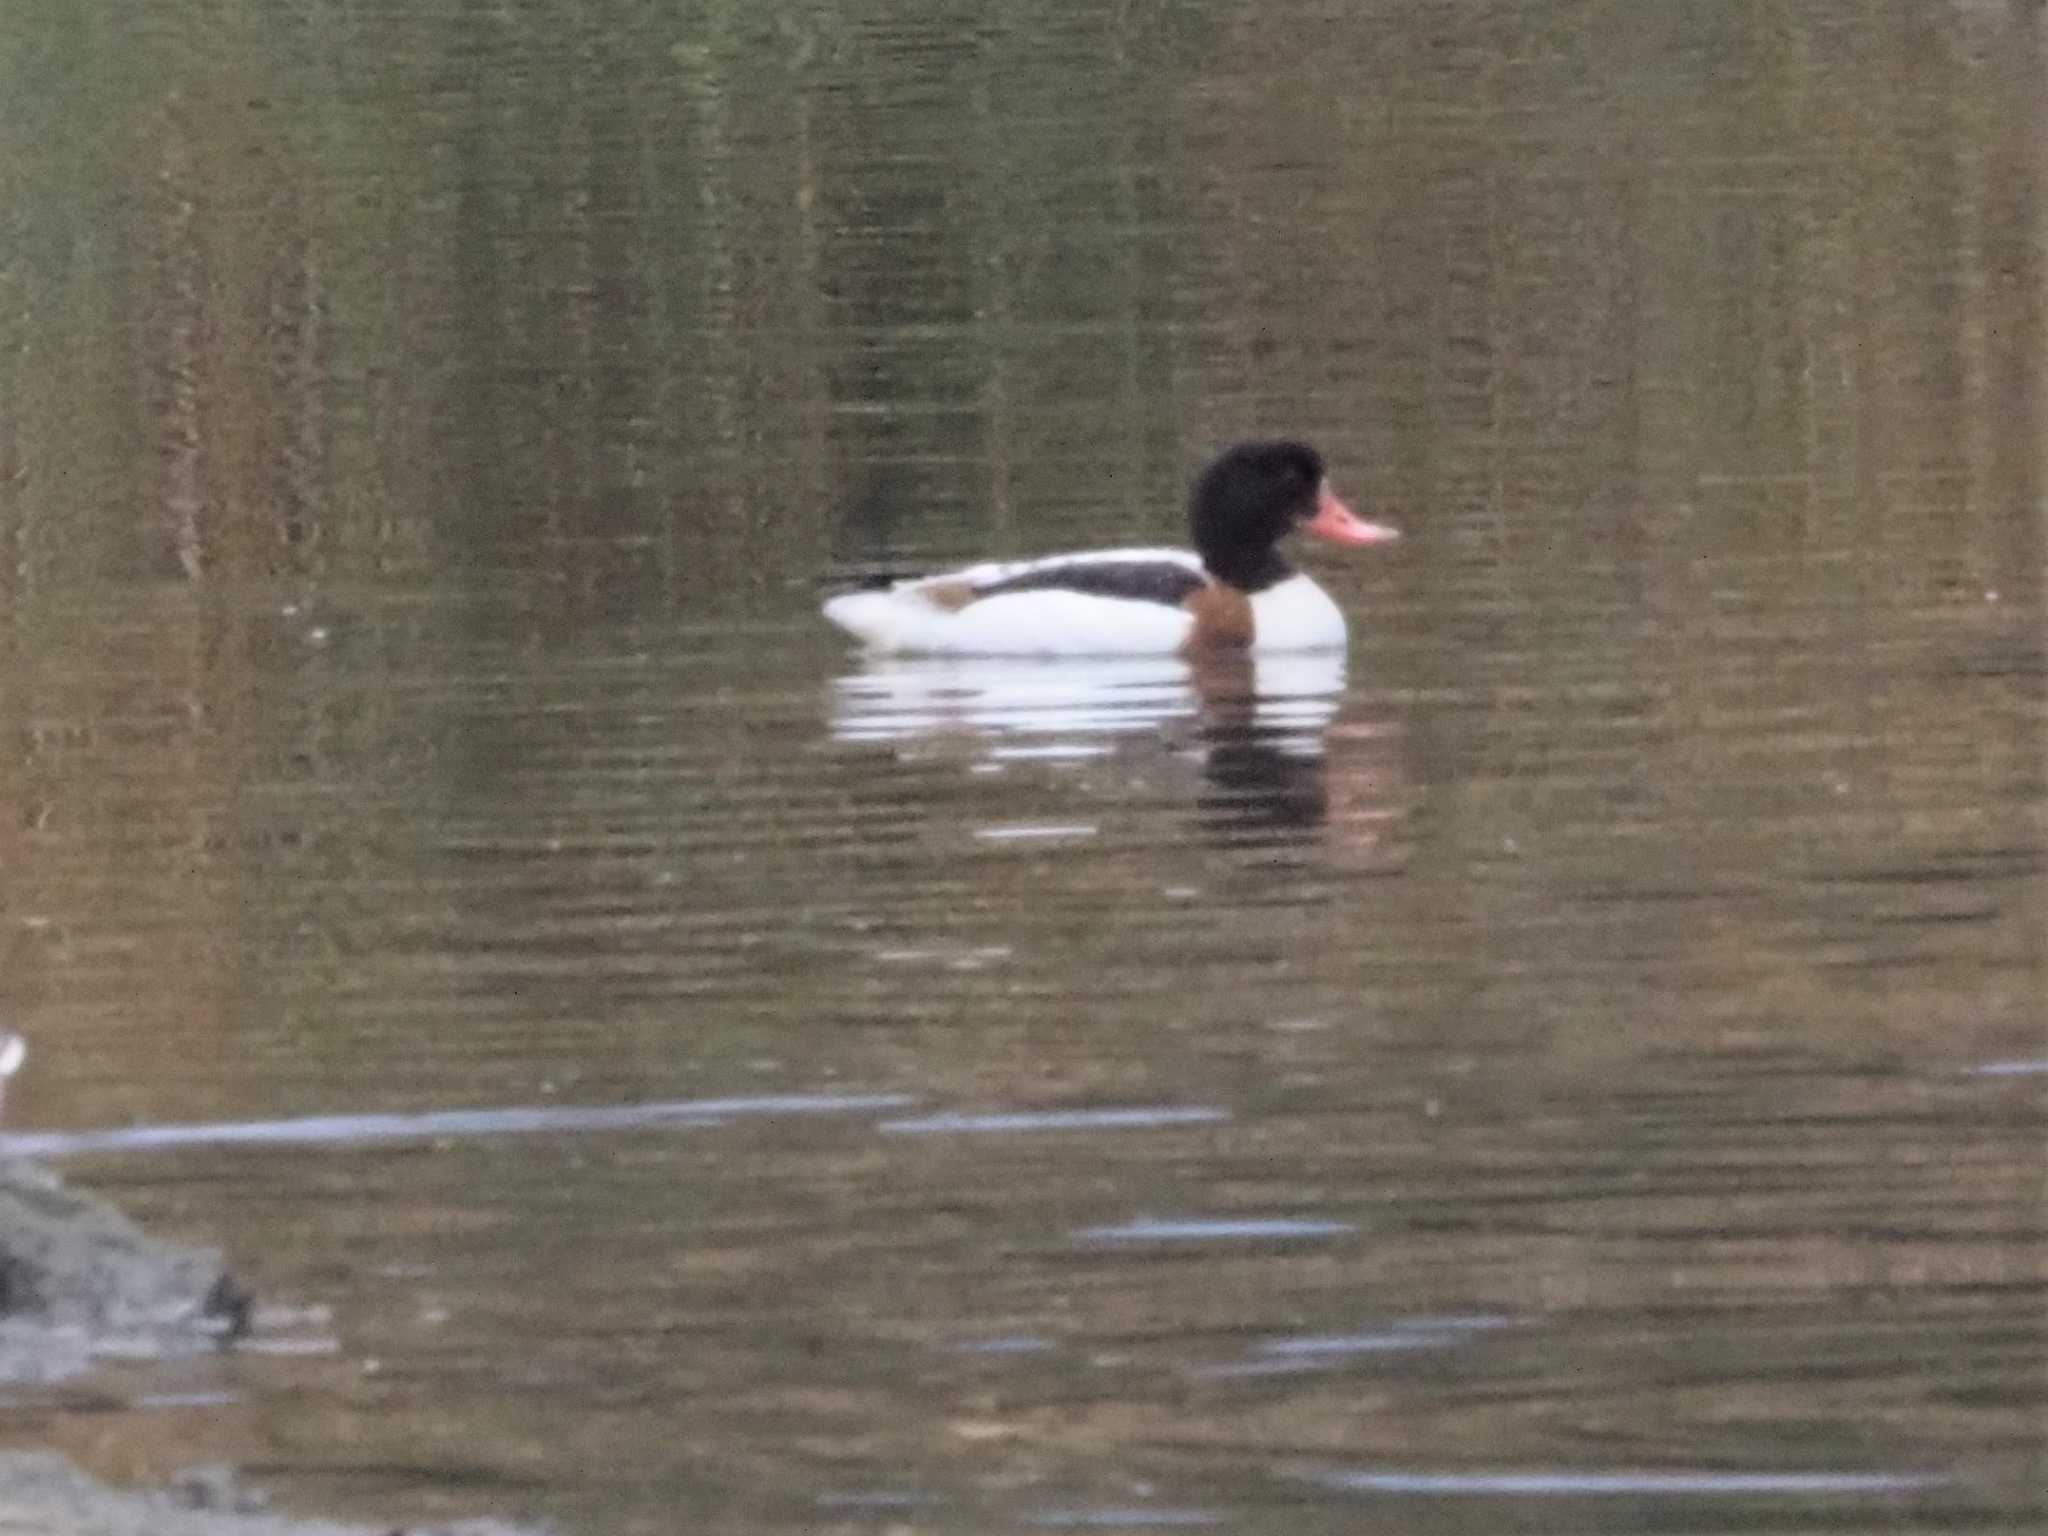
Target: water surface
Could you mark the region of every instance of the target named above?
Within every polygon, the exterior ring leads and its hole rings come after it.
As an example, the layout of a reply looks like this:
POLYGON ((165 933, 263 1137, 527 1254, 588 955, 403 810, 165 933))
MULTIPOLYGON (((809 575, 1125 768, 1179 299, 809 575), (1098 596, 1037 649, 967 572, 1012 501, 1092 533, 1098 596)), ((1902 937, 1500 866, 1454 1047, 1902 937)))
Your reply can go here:
POLYGON ((589 1531, 983 1529, 2033 1530, 2043 1517, 2043 792, 2042 19, 2030 5, 1418 8, 706 6, 496 5, 152 7, 131 33, 32 7, 1 53, 1 631, 0 1002, 32 1043, 4 1127, 164 1233, 224 1246, 272 1310, 256 1350, 134 1363, 0 1405, 0 1432, 135 1478, 226 1456, 294 1503, 387 1520, 490 1510, 589 1531), (942 561, 1175 536, 1185 477, 1220 442, 1280 429, 1315 439, 1352 502, 1408 530, 1393 550, 1302 556, 1354 618, 1349 656, 1283 664, 863 662, 815 617, 832 581, 942 561))

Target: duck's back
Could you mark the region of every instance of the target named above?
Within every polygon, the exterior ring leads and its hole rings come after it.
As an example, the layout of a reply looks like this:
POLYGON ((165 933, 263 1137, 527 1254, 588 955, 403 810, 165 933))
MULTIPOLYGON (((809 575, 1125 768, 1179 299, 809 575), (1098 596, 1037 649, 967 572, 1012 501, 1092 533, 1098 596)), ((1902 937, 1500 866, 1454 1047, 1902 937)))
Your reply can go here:
POLYGON ((1208 583, 1200 561, 1188 551, 1138 547, 977 565, 945 574, 897 583, 887 589, 843 594, 825 603, 825 617, 877 650, 959 654, 1066 655, 1155 654, 1176 651, 1187 642, 1195 620, 1185 601, 1208 583))

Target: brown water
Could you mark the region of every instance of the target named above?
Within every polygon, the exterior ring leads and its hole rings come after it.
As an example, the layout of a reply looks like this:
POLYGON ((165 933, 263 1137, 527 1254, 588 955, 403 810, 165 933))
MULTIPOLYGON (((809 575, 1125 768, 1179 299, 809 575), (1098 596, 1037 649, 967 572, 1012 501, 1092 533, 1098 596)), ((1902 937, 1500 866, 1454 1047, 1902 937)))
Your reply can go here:
POLYGON ((228 1455, 296 1503, 366 1516, 530 1512, 582 1532, 1217 1527, 1243 1530, 2032 1531, 2044 1517, 2044 1154, 2044 24, 2036 5, 1082 5, 168 4, 121 24, 51 4, 0 21, 1 1000, 31 1045, 5 1124, 164 1233, 223 1245, 272 1308, 256 1350, 136 1365, 0 1406, 0 1439, 60 1445, 121 1476, 228 1455), (1344 666, 862 664, 814 615, 821 584, 858 571, 1175 535, 1184 477, 1219 442, 1276 429, 1316 440, 1354 504, 1409 528, 1396 550, 1310 560, 1355 621, 1344 666))

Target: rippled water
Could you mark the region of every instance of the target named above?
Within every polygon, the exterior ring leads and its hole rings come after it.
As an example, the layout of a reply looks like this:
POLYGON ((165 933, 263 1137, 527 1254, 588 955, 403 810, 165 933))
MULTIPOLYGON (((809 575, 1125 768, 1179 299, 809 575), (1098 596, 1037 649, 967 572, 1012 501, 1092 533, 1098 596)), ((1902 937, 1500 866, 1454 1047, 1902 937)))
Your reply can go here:
POLYGON ((202 46, 158 7, 136 42, 40 21, 7 65, 21 123, 81 127, 59 84, 82 83, 108 126, 12 141, 0 518, 7 545, 0 998, 32 1045, 4 1129, 161 1231, 224 1246, 268 1307, 252 1347, 203 1361, 133 1362, 0 1405, 0 1432, 132 1477, 223 1455, 298 1504, 369 1516, 531 1512, 575 1530, 2031 1530, 2043 1517, 2044 930, 2040 17, 2030 6, 1727 8, 1707 18, 1569 7, 1029 9, 1001 19, 926 4, 668 13, 532 2, 489 8, 257 7, 202 46), (1353 504, 1404 524, 1400 547, 1305 559, 1353 617, 1349 657, 1232 664, 862 661, 814 613, 832 580, 948 559, 1172 536, 1185 473, 1221 439, 1281 427, 1318 440, 1353 504), (97 223, 23 190, 18 163, 95 190, 97 223))

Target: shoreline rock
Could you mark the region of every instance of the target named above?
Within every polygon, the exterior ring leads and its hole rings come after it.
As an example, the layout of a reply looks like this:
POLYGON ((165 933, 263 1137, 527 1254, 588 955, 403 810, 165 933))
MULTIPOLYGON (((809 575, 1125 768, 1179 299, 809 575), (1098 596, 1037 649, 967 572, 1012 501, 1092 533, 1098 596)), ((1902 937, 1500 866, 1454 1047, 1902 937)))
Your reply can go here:
MULTIPOLYGON (((67 1188, 49 1169, 16 1159, 0 1159, 0 1385, 50 1382, 82 1374, 100 1357, 183 1353, 228 1346, 248 1329, 252 1302, 215 1252, 152 1239, 105 1200, 67 1188)), ((265 1510, 263 1494, 240 1482, 230 1467, 191 1467, 160 1491, 125 1491, 103 1485, 52 1451, 0 1451, 0 1536, 535 1536, 534 1530, 485 1519, 400 1528, 298 1518, 265 1510)))
POLYGON ((491 1520, 471 1520, 417 1527, 355 1524, 292 1517, 260 1509, 261 1497, 251 1494, 223 1468, 200 1468, 162 1492, 130 1493, 102 1485, 56 1453, 0 1451, 0 1536, 540 1536, 531 1528, 519 1528, 491 1520))
POLYGON ((186 1352, 227 1342, 247 1330, 251 1302, 216 1253, 150 1238, 105 1200, 70 1189, 40 1164, 0 1159, 0 1382, 48 1381, 79 1373, 101 1352, 186 1352))

